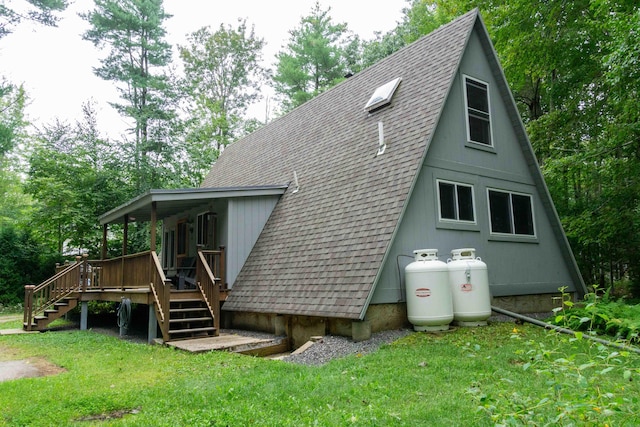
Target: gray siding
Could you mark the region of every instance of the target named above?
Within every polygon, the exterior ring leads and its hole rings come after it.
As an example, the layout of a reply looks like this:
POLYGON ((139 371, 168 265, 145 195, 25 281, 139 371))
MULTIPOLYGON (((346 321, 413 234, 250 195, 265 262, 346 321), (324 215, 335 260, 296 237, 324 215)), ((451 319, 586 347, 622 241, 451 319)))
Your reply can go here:
POLYGON ((274 208, 279 200, 279 196, 266 196, 262 197, 250 197, 230 199, 228 207, 228 215, 225 219, 227 232, 225 237, 227 254, 227 280, 229 287, 232 287, 237 277, 274 208))
POLYGON ((568 286, 571 291, 576 288, 561 249, 562 238, 553 231, 550 218, 542 203, 544 189, 536 188, 535 181, 521 149, 504 101, 500 96, 496 79, 487 61, 478 37, 474 31, 470 40, 441 116, 424 163, 377 284, 371 303, 387 303, 399 301, 404 268, 411 260, 406 255, 412 256, 413 249, 437 248, 443 262, 449 257, 452 249, 473 246, 488 267, 490 287, 493 296, 516 295, 555 292, 561 286, 568 286), (498 237, 490 234, 487 188, 530 194, 532 198, 536 236, 532 238, 520 237, 498 237), (463 75, 489 83, 493 149, 488 150, 484 147, 466 143, 466 124, 463 85, 463 75), (436 179, 473 185, 476 224, 447 223, 439 221, 436 179))

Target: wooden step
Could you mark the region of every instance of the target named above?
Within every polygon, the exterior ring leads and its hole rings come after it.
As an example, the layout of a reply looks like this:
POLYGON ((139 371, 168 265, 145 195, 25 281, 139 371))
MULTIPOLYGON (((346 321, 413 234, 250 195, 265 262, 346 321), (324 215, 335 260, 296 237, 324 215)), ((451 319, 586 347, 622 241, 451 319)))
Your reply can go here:
POLYGON ((208 314, 208 309, 205 305, 205 307, 198 307, 178 308, 174 308, 170 309, 170 314, 173 313, 188 313, 207 312, 208 314))
POLYGON ((171 335, 184 334, 189 334, 207 332, 215 332, 216 328, 212 326, 210 327, 205 327, 195 328, 183 329, 169 330, 169 334, 171 335))
POLYGON ((202 322, 213 321, 213 318, 209 316, 210 317, 192 317, 180 318, 170 319, 170 324, 176 323, 197 322, 202 322))
POLYGON ((171 300, 171 304, 189 304, 204 303, 204 300, 200 298, 201 299, 190 298, 187 298, 183 299, 173 299, 171 300))

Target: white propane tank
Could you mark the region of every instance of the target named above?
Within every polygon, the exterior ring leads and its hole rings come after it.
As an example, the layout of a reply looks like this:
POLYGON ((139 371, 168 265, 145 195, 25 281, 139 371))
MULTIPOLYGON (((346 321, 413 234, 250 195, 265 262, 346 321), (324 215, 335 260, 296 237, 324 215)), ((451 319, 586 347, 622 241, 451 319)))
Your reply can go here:
POLYGON ((423 249, 414 251, 415 261, 409 264, 405 269, 405 276, 408 320, 413 324, 416 331, 443 331, 448 329, 453 317, 453 311, 452 298, 448 283, 448 267, 446 263, 438 260, 437 249, 423 249))
POLYGON ((447 261, 449 272, 449 281, 453 302, 454 322, 461 326, 481 326, 487 324, 487 320, 491 315, 491 306, 487 267, 485 263, 475 256, 475 248, 452 249, 452 258, 447 261))

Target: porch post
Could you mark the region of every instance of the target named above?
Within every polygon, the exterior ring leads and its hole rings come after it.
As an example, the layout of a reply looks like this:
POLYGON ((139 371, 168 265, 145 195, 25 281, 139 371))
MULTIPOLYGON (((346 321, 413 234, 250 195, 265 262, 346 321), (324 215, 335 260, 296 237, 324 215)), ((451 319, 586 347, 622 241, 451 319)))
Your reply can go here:
POLYGON ((151 225, 150 246, 150 250, 154 252, 156 251, 156 228, 157 222, 157 202, 153 201, 151 207, 151 222, 150 227, 151 225))
POLYGON ((125 213, 124 220, 123 243, 122 250, 122 254, 123 256, 127 255, 128 232, 129 219, 129 215, 125 213))
POLYGON ((148 324, 148 343, 151 344, 157 337, 157 329, 158 325, 157 320, 155 308, 155 302, 148 305, 149 309, 148 324))
POLYGON ((103 226, 102 249, 101 247, 101 259, 103 259, 103 260, 107 258, 107 249, 108 251, 107 244, 108 224, 105 223, 103 226))
POLYGON ((82 301, 81 304, 81 311, 80 326, 80 330, 87 330, 88 322, 88 302, 86 301, 82 301))

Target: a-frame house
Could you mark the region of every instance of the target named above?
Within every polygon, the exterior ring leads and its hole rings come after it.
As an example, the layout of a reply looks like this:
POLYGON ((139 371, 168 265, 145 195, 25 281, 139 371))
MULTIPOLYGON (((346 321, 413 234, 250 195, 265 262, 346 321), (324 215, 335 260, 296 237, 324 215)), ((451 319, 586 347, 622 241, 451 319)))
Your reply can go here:
POLYGON ((131 217, 163 220, 162 264, 167 277, 175 274, 185 260, 197 256, 197 244, 224 246, 227 292, 221 315, 224 325, 288 334, 296 347, 313 335, 332 333, 364 340, 373 332, 407 324, 403 271, 415 249, 436 247, 444 260, 454 248, 473 247, 487 265, 493 305, 520 311, 550 310, 560 287, 579 296, 586 290, 490 39, 477 9, 456 19, 229 146, 213 166, 199 189, 149 192, 101 217, 104 225, 131 217))

